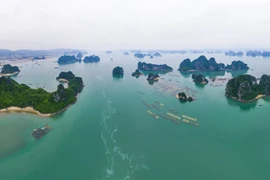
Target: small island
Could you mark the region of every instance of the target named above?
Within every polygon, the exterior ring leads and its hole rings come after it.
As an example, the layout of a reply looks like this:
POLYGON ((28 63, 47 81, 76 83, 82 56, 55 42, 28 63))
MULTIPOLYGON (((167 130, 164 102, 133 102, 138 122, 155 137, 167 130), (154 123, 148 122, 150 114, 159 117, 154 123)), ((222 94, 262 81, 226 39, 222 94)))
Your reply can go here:
POLYGON ((209 60, 204 56, 200 56, 199 58, 192 61, 190 59, 186 59, 182 62, 181 62, 178 70, 182 72, 186 72, 203 71, 226 71, 224 70, 232 71, 236 71, 247 70, 250 68, 244 62, 237 60, 239 61, 234 61, 229 65, 225 66, 225 64, 216 62, 215 58, 210 58, 209 60))
POLYGON ((226 97, 234 99, 241 102, 250 102, 263 97, 265 96, 269 96, 270 94, 270 76, 266 75, 262 75, 258 85, 257 80, 254 76, 249 75, 245 74, 247 75, 240 75, 229 80, 226 86, 226 90, 225 95, 226 97))
POLYGON ((135 53, 134 56, 138 58, 144 58, 146 56, 144 54, 140 53, 135 53))
POLYGON ((138 65, 138 69, 140 70, 147 71, 151 71, 166 72, 171 72, 173 69, 169 66, 165 65, 167 64, 160 65, 148 63, 143 62, 139 62, 138 65))
POLYGON ((176 96, 179 100, 183 102, 188 102, 186 101, 190 102, 195 100, 191 97, 189 96, 187 96, 185 92, 179 92, 176 96))
POLYGON ((62 72, 58 78, 65 78, 69 81, 68 88, 64 88, 63 84, 59 84, 55 92, 48 92, 41 88, 36 89, 32 89, 28 86, 24 84, 20 84, 11 78, 3 77, 0 78, 0 95, 1 99, 0 108, 0 112, 7 112, 11 111, 24 112, 28 112, 40 115, 41 116, 52 116, 58 113, 60 113, 67 109, 68 107, 76 102, 78 93, 82 92, 83 86, 83 82, 81 77, 75 77, 75 75, 71 76, 70 77, 71 71, 67 77, 66 74, 68 73, 62 72))
POLYGON ((156 82, 158 82, 158 81, 160 78, 161 77, 157 74, 150 73, 147 78, 148 83, 152 85, 156 82))
POLYGON ((35 60, 44 60, 46 58, 44 56, 38 57, 40 56, 36 56, 32 59, 35 60))
POLYGON ((127 52, 122 53, 125 55, 129 55, 129 53, 127 52))
POLYGON ((193 81, 197 84, 205 85, 209 82, 208 81, 203 75, 199 74, 200 75, 192 74, 192 77, 193 81))
POLYGON ((132 76, 138 78, 139 78, 140 75, 141 77, 142 73, 137 69, 136 68, 135 72, 132 73, 132 76))
POLYGON ((96 63, 100 61, 100 57, 98 56, 93 55, 89 56, 86 56, 83 61, 86 63, 96 63))
POLYGON ((61 56, 58 60, 58 64, 68 64, 73 63, 80 62, 82 61, 78 59, 73 55, 74 56, 65 55, 63 56, 61 56))
POLYGON ((247 64, 243 62, 238 60, 239 61, 232 61, 231 65, 228 65, 224 68, 228 71, 235 71, 248 70, 249 68, 247 64))
POLYGON ((0 74, 0 76, 13 76, 19 73, 20 71, 18 67, 16 66, 12 66, 9 64, 5 64, 2 68, 2 70, 0 74))
POLYGON ((118 78, 123 78, 124 72, 123 68, 119 66, 118 66, 114 68, 112 73, 113 75, 113 77, 118 78))
POLYGON ((241 51, 236 52, 232 51, 229 51, 224 53, 226 54, 224 55, 229 56, 243 56, 244 53, 241 51))
POLYGON ((153 58, 153 56, 157 57, 161 57, 162 55, 158 52, 154 53, 152 56, 153 58))

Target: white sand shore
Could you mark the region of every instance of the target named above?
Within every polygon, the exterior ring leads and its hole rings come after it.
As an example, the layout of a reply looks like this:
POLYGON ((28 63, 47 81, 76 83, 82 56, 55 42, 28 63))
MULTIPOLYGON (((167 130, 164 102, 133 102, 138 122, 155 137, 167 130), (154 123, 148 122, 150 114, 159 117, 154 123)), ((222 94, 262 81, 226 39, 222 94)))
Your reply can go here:
POLYGON ((0 74, 0 77, 3 76, 7 77, 12 76, 13 76, 19 73, 20 72, 13 72, 15 73, 4 74, 0 74))
POLYGON ((41 113, 38 111, 34 109, 32 108, 34 107, 27 107, 23 108, 17 107, 8 107, 10 108, 0 109, 0 112, 26 112, 39 115, 39 116, 48 117, 53 115, 55 114, 45 114, 41 113))
POLYGON ((59 82, 65 83, 69 83, 69 81, 65 79, 58 79, 59 82))

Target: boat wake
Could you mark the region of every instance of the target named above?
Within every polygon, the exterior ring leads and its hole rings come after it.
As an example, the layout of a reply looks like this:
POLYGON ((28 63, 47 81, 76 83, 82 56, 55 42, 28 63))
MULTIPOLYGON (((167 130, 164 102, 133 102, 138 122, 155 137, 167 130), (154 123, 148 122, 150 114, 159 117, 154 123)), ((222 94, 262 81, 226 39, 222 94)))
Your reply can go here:
POLYGON ((133 154, 125 153, 121 148, 115 137, 119 129, 118 127, 113 127, 110 122, 110 121, 117 111, 112 107, 112 101, 109 101, 103 89, 102 95, 106 100, 106 106, 101 116, 101 138, 104 144, 105 148, 105 154, 107 161, 107 163, 104 169, 104 173, 102 179, 103 180, 126 180, 131 179, 135 172, 144 170, 148 170, 148 168, 145 164, 141 163, 143 156, 138 157, 133 154))

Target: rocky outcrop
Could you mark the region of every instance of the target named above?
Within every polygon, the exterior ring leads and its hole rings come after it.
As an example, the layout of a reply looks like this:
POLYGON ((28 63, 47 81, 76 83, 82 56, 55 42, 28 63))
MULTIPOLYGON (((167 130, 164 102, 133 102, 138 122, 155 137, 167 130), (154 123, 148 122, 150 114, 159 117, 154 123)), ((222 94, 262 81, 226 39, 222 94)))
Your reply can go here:
POLYGON ((200 75, 192 74, 192 78, 193 80, 196 84, 200 84, 204 85, 208 83, 208 81, 203 75, 199 74, 200 75))
POLYGON ((138 68, 139 70, 148 71, 154 71, 165 72, 169 72, 173 70, 171 67, 166 65, 167 64, 160 65, 148 63, 143 62, 139 62, 138 64, 138 68))
POLYGON ((122 67, 117 66, 117 67, 114 68, 112 73, 113 75, 113 77, 120 78, 122 78, 124 74, 124 71, 122 67))
POLYGON ((66 64, 80 62, 82 61, 78 59, 73 55, 74 56, 65 55, 63 56, 61 56, 58 60, 58 64, 66 64))
POLYGON ((1 74, 8 74, 19 73, 20 71, 18 67, 16 66, 12 66, 9 64, 5 64, 2 68, 1 74))
POLYGON ((186 59, 182 62, 181 63, 178 70, 181 71, 187 71, 185 72, 192 71, 224 71, 225 69, 225 65, 222 63, 217 63, 214 58, 210 58, 209 61, 205 56, 201 56, 193 61, 189 60, 191 59, 186 59))
POLYGON ((136 71, 132 73, 133 78, 134 77, 139 78, 139 76, 143 75, 142 74, 137 68, 136 71))
POLYGON ((95 63, 100 61, 100 57, 98 56, 93 55, 89 56, 86 56, 83 61, 86 63, 95 63))
POLYGON ((238 60, 239 61, 234 61, 230 64, 232 65, 228 65, 224 68, 227 70, 236 71, 247 70, 249 69, 248 65, 243 62, 238 60))
POLYGON ((194 100, 193 98, 186 95, 185 92, 180 92, 180 94, 179 92, 177 96, 179 100, 183 102, 188 102, 186 101, 190 102, 194 100))

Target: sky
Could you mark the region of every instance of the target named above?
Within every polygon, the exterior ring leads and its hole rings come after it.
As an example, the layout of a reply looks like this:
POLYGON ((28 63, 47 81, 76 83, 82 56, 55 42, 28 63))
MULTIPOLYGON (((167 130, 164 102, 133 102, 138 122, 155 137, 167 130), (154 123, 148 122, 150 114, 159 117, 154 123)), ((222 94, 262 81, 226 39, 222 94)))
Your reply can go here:
POLYGON ((0 49, 38 49, 71 48, 90 50, 109 50, 132 49, 165 49, 169 50, 190 49, 199 49, 210 48, 214 49, 261 48, 270 48, 270 0, 0 0, 0 20, 1 24, 0 31, 0 49))

